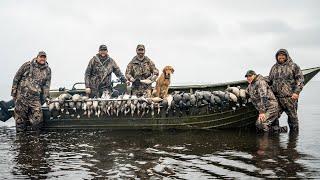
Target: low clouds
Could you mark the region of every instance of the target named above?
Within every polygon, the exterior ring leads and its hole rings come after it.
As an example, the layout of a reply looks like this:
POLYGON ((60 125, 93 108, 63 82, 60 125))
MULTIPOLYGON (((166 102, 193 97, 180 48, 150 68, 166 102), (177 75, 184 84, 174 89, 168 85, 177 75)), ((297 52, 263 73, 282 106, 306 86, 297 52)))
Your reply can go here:
POLYGON ((265 20, 250 22, 245 22, 241 24, 241 28, 243 32, 248 35, 259 36, 264 36, 270 35, 274 38, 272 39, 274 47, 281 47, 294 48, 296 47, 308 49, 309 48, 320 48, 320 40, 319 36, 320 28, 320 24, 315 23, 307 26, 302 26, 294 28, 290 26, 287 22, 278 20, 272 20, 265 20))
POLYGON ((320 48, 320 39, 319 34, 320 30, 320 26, 317 26, 319 27, 300 29, 291 31, 287 33, 282 34, 275 42, 275 44, 285 44, 289 47, 297 47, 305 49, 316 49, 320 48))
POLYGON ((286 22, 278 20, 273 20, 269 19, 265 20, 261 19, 261 20, 253 22, 246 22, 241 24, 241 28, 242 28, 244 32, 249 33, 255 33, 260 35, 264 35, 264 33, 273 33, 277 34, 280 33, 284 33, 289 32, 293 30, 286 22))
POLYGON ((9 98, 11 85, 14 74, 25 61, 30 60, 41 50, 45 50, 48 55, 48 60, 53 72, 52 83, 52 88, 57 88, 61 86, 70 87, 74 82, 83 81, 84 72, 89 60, 97 51, 99 45, 104 43, 108 45, 110 55, 116 60, 122 71, 125 71, 126 66, 135 54, 135 48, 138 43, 146 43, 147 55, 154 60, 159 69, 168 64, 173 65, 176 70, 173 79, 173 83, 222 82, 243 79, 243 73, 248 69, 254 69, 260 73, 267 74, 274 61, 274 52, 280 48, 288 48, 291 55, 302 68, 306 68, 319 65, 317 58, 320 54, 320 41, 317 35, 320 29, 318 7, 320 1, 255 1, 251 0, 243 1, 214 1, 210 0, 192 1, 172 1, 166 0, 154 2, 145 0, 129 1, 120 0, 114 1, 37 1, 13 1, 0 1, 0 21, 1 25, 0 42, 0 57, 2 64, 0 70, 2 77, 0 81, 0 99, 9 98))

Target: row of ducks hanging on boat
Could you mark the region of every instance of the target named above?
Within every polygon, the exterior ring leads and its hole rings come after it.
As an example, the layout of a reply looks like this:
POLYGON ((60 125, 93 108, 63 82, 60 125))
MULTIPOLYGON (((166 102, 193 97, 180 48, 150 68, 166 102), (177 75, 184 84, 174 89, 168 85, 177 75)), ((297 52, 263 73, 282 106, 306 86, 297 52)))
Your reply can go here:
POLYGON ((149 113, 152 117, 164 110, 168 115, 170 111, 174 113, 181 113, 188 110, 193 107, 199 107, 206 106, 210 109, 221 110, 224 108, 231 108, 235 110, 238 107, 245 106, 248 101, 246 94, 246 90, 239 87, 229 87, 224 91, 195 91, 194 93, 176 92, 171 93, 167 97, 162 99, 157 97, 151 98, 132 96, 126 94, 116 97, 112 97, 108 94, 104 93, 101 98, 90 98, 77 94, 72 95, 67 93, 62 94, 56 98, 49 100, 48 108, 51 113, 56 112, 58 119, 62 115, 69 115, 73 117, 79 118, 86 115, 89 118, 94 116, 99 117, 104 115, 109 116, 118 116, 122 115, 127 116, 137 116, 143 117, 149 113))

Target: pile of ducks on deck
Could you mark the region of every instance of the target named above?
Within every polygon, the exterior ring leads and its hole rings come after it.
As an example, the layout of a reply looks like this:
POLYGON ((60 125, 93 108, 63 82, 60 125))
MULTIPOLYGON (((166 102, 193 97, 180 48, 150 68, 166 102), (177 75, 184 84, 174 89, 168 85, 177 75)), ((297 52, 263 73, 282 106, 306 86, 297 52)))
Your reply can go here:
POLYGON ((63 93, 59 97, 52 99, 49 103, 48 108, 51 113, 51 120, 53 117, 58 118, 67 115, 73 117, 79 118, 83 116, 89 117, 112 116, 132 116, 143 117, 149 115, 153 117, 163 111, 168 115, 170 111, 174 114, 182 115, 183 112, 188 112, 190 108, 194 108, 206 106, 209 110, 216 111, 221 111, 224 109, 229 108, 234 110, 239 107, 245 106, 248 101, 245 90, 238 87, 229 87, 224 91, 195 91, 194 93, 174 92, 163 99, 156 97, 151 98, 132 96, 126 94, 113 98, 108 94, 104 93, 101 98, 90 98, 77 94, 71 95, 67 93, 63 93))

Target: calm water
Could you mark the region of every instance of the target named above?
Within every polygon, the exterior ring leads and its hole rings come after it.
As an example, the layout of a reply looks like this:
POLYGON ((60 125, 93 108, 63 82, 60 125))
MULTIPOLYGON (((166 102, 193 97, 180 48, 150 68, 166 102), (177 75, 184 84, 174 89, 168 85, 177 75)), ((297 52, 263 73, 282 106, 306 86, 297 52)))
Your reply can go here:
MULTIPOLYGON (((319 95, 320 89, 320 82, 311 82, 305 87, 299 103, 300 134, 285 134, 269 136, 258 136, 254 133, 244 132, 198 131, 176 132, 162 132, 140 131, 136 132, 106 131, 77 131, 55 132, 36 134, 16 134, 13 120, 0 124, 0 179, 46 178, 51 179, 91 179, 98 178, 132 179, 136 178, 147 179, 162 179, 166 178, 179 179, 203 179, 226 178, 244 178, 283 177, 320 178, 320 99, 319 95)), ((282 125, 286 124, 286 118, 283 114, 281 121, 282 125)))

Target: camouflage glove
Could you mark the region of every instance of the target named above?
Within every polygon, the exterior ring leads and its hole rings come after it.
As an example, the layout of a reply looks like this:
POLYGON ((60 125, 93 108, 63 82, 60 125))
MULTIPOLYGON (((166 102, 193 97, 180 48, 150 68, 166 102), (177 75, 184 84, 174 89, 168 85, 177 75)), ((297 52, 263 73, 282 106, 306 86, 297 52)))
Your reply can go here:
POLYGON ((129 80, 130 82, 134 82, 135 80, 132 76, 129 80))
POLYGON ((157 76, 155 75, 154 75, 150 77, 150 80, 154 82, 157 80, 157 76))

